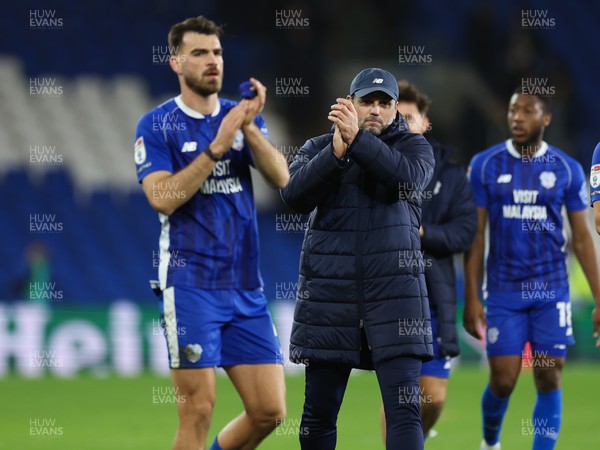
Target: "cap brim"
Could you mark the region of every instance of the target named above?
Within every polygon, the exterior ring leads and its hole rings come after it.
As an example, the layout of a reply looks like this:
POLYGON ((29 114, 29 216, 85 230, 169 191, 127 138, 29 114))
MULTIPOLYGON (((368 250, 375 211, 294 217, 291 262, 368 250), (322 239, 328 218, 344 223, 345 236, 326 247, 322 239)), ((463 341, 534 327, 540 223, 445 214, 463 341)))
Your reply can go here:
POLYGON ((373 92, 382 92, 386 94, 392 98, 393 100, 397 100, 397 94, 390 90, 386 88, 382 87, 367 87, 369 88, 360 89, 354 92, 353 94, 359 97, 363 97, 373 92))

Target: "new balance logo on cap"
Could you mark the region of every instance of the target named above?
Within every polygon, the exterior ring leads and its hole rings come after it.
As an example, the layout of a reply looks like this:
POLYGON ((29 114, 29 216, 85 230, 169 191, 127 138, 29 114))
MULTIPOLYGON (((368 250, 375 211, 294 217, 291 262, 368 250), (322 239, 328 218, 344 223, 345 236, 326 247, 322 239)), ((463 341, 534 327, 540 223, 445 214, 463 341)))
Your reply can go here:
POLYGON ((363 69, 359 74, 357 74, 351 83, 349 93, 351 96, 362 97, 374 92, 382 92, 394 100, 398 100, 398 88, 397 81, 391 73, 385 70, 378 68, 363 69))

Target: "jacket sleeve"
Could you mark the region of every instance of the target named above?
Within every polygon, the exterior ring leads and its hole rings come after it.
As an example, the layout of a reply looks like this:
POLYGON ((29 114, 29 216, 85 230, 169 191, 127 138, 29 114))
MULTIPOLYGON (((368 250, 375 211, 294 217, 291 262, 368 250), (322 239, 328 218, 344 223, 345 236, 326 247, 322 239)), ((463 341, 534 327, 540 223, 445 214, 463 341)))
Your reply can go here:
POLYGON ((423 191, 428 184, 432 176, 435 163, 432 148, 423 136, 416 134, 405 134, 391 147, 374 135, 361 129, 348 149, 348 156, 383 184, 389 187, 410 191, 423 191))
POLYGON ((449 218, 444 223, 423 223, 424 235, 421 240, 422 249, 437 257, 445 257, 457 253, 466 252, 470 247, 474 238, 477 225, 477 213, 469 183, 463 169, 457 166, 452 175, 454 188, 450 197, 451 203, 449 218))
POLYGON ((334 156, 331 141, 320 150, 314 139, 310 139, 303 146, 290 165, 290 180, 287 186, 280 190, 282 198, 287 205, 299 213, 306 214, 310 213, 330 191, 331 187, 337 185, 345 164, 334 156))

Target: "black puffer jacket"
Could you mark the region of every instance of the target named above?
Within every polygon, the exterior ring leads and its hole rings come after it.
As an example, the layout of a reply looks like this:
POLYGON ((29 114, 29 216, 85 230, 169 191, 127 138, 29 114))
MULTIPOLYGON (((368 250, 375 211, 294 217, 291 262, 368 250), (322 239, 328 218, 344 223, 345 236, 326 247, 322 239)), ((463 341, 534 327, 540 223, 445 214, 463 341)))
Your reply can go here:
POLYGON ((394 123, 378 137, 361 129, 348 150, 348 162, 342 163, 333 155, 331 133, 307 140, 290 167, 291 181, 281 192, 284 201, 299 213, 311 213, 300 256, 299 283, 290 348, 290 360, 297 362, 333 362, 358 366, 360 361, 361 327, 364 328, 374 363, 400 356, 412 356, 426 361, 432 357, 432 340, 424 270, 425 266, 420 249, 421 195, 414 195, 428 184, 434 168, 432 148, 422 136, 406 133, 406 123, 398 115, 394 123))
POLYGON ((426 137, 434 149, 435 167, 433 175, 423 197, 422 225, 424 229, 424 235, 421 241, 422 249, 425 253, 425 275, 432 314, 436 313, 438 320, 438 335, 439 353, 443 356, 457 356, 459 352, 456 324, 456 284, 453 255, 467 251, 471 246, 477 226, 477 214, 470 187, 464 168, 450 160, 453 150, 444 147, 431 137, 426 137))

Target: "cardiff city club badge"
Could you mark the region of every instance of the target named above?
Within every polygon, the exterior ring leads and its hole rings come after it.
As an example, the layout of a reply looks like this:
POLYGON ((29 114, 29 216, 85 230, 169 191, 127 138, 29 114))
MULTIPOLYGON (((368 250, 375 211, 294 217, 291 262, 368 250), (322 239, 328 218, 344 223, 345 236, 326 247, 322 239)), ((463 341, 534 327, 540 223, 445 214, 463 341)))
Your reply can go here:
POLYGON ((555 185, 557 178, 554 172, 548 171, 542 171, 539 177, 542 187, 549 189, 553 188, 555 185))
POLYGON ((201 357, 203 350, 200 344, 189 344, 185 347, 184 351, 188 360, 193 363, 197 362, 201 357))
POLYGON ((244 136, 241 130, 239 128, 234 136, 234 140, 232 145, 232 149, 237 151, 241 151, 243 149, 244 145, 244 136))

